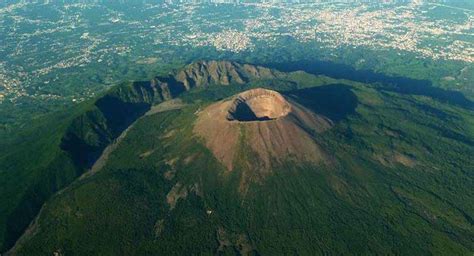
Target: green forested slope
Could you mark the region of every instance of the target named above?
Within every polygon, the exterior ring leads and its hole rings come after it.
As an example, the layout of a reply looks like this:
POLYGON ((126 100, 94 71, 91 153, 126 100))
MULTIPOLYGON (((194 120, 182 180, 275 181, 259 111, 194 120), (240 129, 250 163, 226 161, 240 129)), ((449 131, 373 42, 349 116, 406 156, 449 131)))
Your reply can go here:
MULTIPOLYGON (((139 120, 110 156, 104 169, 88 178, 75 182, 63 192, 54 196, 46 205, 31 233, 25 235, 14 251, 20 255, 61 253, 68 255, 98 254, 103 255, 157 254, 170 255, 209 254, 304 255, 326 254, 469 255, 473 253, 474 179, 472 156, 474 152, 474 113, 470 108, 453 104, 428 96, 408 94, 366 84, 293 73, 285 80, 258 82, 232 87, 213 87, 186 93, 182 98, 189 104, 184 108, 151 115, 139 120), (329 117, 335 122, 335 127, 314 137, 334 158, 334 164, 326 166, 288 161, 266 177, 250 183, 244 194, 239 189, 244 167, 227 172, 192 132, 192 125, 196 117, 194 113, 211 102, 252 86, 264 85, 278 90, 316 112, 329 117)), ((251 159, 253 154, 243 149, 239 161, 251 159)))
POLYGON ((117 137, 132 122, 146 111, 154 100, 160 100, 146 84, 135 83, 118 86, 101 96, 70 110, 52 115, 45 120, 32 123, 30 128, 18 135, 16 140, 1 151, 0 158, 0 201, 2 205, 0 209, 0 252, 10 248, 37 214, 43 203, 54 193, 70 183, 90 167, 107 145, 117 137))

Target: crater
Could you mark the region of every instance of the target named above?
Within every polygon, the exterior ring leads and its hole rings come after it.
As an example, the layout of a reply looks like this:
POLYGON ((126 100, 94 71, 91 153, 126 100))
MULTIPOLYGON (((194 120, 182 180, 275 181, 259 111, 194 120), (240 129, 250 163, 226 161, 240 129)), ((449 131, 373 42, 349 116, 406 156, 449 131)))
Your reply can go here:
POLYGON ((240 166, 248 166, 252 177, 269 174, 273 167, 282 164, 288 160, 303 162, 312 164, 331 163, 332 161, 327 152, 319 145, 314 136, 315 133, 322 133, 332 127, 332 121, 324 116, 316 114, 298 103, 291 98, 286 98, 275 91, 264 89, 254 89, 238 94, 233 97, 214 103, 197 113, 198 117, 194 125, 193 132, 198 136, 204 139, 205 144, 219 161, 231 172, 237 159, 240 166), (247 150, 241 150, 244 144, 247 150), (254 171, 258 172, 257 176, 254 171))
POLYGON ((259 88, 246 91, 238 95, 233 101, 228 110, 227 120, 230 121, 244 122, 263 121, 268 121, 277 119, 288 115, 291 111, 291 106, 282 95, 275 91, 259 88))

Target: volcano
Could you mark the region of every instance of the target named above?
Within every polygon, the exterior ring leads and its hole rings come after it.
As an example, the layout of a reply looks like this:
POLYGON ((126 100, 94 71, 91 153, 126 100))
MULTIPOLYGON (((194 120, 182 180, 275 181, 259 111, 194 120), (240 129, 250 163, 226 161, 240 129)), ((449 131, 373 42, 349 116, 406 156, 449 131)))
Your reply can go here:
MULTIPOLYGON (((472 180, 467 168, 472 166, 473 135, 459 130, 471 122, 465 109, 462 115, 455 115, 456 106, 394 92, 378 91, 381 86, 296 72, 286 73, 262 67, 226 61, 200 61, 151 80, 118 85, 92 103, 84 102, 71 118, 51 123, 49 135, 41 134, 40 144, 25 144, 21 159, 6 156, 8 167, 24 163, 42 163, 36 155, 47 156, 48 164, 32 173, 32 185, 16 184, 18 179, 4 178, 9 182, 0 195, 4 195, 0 212, 0 230, 11 248, 6 255, 388 255, 473 255, 472 180), (13 187, 25 187, 14 202, 13 187)), ((19 170, 5 169, 14 177, 19 170)))
POLYGON ((289 98, 285 97, 276 91, 259 88, 245 91, 230 98, 211 105, 199 113, 194 129, 195 134, 204 139, 206 146, 212 151, 214 155, 229 171, 233 169, 237 158, 241 158, 242 154, 250 154, 254 161, 245 163, 247 167, 259 170, 263 172, 270 172, 272 167, 287 160, 294 160, 299 162, 318 163, 329 163, 329 156, 316 141, 316 136, 332 127, 332 121, 327 117, 316 114, 289 98))

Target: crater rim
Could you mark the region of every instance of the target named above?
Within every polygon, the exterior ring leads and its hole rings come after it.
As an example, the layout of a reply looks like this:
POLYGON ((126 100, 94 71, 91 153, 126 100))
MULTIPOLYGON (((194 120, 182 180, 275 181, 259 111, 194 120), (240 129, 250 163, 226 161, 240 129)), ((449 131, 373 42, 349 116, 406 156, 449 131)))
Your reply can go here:
POLYGON ((234 98, 228 110, 227 116, 227 120, 233 122, 261 122, 277 120, 286 116, 291 112, 291 106, 285 98, 279 93, 275 91, 261 88, 257 88, 242 92, 235 97, 234 98))

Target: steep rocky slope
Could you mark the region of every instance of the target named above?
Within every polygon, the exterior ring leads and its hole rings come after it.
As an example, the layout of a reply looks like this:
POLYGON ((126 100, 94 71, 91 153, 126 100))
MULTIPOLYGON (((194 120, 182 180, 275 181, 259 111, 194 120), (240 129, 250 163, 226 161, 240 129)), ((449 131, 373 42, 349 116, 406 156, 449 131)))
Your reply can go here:
POLYGON ((212 84, 229 85, 232 83, 243 84, 255 79, 270 79, 275 78, 282 73, 267 68, 246 64, 240 64, 235 62, 225 61, 201 61, 190 64, 178 72, 175 76, 176 81, 178 81, 183 84, 186 89, 197 87, 207 86, 212 84))
POLYGON ((157 90, 162 95, 164 99, 169 99, 176 96, 181 93, 196 87, 204 87, 216 85, 244 84, 252 81, 262 79, 274 79, 283 75, 283 73, 266 68, 247 64, 243 64, 227 61, 199 61, 190 64, 175 72, 171 72, 167 77, 156 77, 151 82, 151 86, 157 90))

